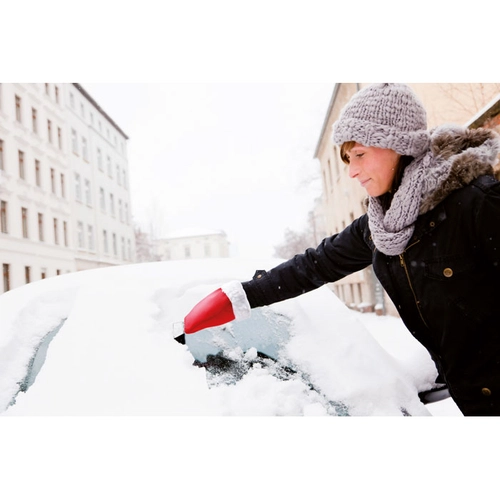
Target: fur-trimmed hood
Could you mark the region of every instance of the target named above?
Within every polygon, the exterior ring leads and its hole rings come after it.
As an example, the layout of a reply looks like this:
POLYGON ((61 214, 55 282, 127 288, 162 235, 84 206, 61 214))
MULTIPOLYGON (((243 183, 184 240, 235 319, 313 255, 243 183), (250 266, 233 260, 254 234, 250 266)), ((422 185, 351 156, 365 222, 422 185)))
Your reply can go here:
POLYGON ((500 150, 500 138, 494 130, 480 128, 476 129, 470 129, 453 125, 443 125, 430 131, 431 144, 430 151, 433 157, 430 165, 434 166, 447 164, 449 168, 448 175, 439 185, 436 189, 429 193, 421 203, 420 215, 431 210, 447 197, 450 193, 469 184, 481 175, 494 175, 494 167, 497 163, 500 150))

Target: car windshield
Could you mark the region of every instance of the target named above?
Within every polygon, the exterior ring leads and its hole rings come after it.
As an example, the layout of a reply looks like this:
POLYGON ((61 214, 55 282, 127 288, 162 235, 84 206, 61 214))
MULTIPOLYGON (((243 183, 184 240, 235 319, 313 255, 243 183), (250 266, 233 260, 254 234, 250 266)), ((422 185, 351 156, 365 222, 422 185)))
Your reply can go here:
POLYGON ((330 415, 349 416, 348 407, 339 401, 330 401, 322 392, 320 388, 314 386, 308 375, 287 358, 285 346, 289 342, 292 320, 287 316, 268 308, 256 309, 249 319, 224 326, 205 329, 194 335, 185 335, 185 342, 195 360, 195 365, 206 369, 207 381, 210 387, 237 383, 254 372, 263 371, 280 381, 292 381, 297 385, 302 385, 304 393, 310 391, 311 399, 321 404, 330 415))

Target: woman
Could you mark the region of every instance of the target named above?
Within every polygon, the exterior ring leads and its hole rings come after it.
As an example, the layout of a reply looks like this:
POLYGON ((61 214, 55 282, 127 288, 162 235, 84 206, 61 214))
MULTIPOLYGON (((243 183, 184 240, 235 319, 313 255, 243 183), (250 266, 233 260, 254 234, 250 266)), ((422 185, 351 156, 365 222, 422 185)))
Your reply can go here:
POLYGON ((500 325, 497 321, 497 306, 500 302, 500 184, 492 174, 500 148, 500 138, 492 131, 483 129, 471 130, 456 126, 443 126, 427 132, 425 109, 411 89, 403 84, 376 84, 358 91, 344 109, 333 127, 333 142, 341 147, 341 158, 349 167, 349 175, 360 182, 368 194, 368 211, 339 233, 326 239, 315 249, 310 249, 269 271, 257 271, 252 280, 242 283, 229 283, 199 303, 185 319, 185 333, 246 316, 250 309, 294 297, 372 265, 377 277, 397 308, 406 327, 428 350, 436 364, 441 380, 447 384, 450 394, 464 415, 500 415, 500 325))

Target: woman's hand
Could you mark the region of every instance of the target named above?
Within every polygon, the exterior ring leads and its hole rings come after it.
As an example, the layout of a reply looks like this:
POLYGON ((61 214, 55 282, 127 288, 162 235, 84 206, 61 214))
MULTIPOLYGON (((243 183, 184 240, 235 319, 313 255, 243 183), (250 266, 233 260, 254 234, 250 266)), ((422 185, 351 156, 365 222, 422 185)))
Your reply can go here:
POLYGON ((244 319, 250 317, 250 307, 246 295, 240 282, 236 281, 232 281, 224 285, 207 296, 195 305, 192 310, 188 313, 184 319, 184 333, 191 334, 206 328, 222 325, 231 321, 244 319))

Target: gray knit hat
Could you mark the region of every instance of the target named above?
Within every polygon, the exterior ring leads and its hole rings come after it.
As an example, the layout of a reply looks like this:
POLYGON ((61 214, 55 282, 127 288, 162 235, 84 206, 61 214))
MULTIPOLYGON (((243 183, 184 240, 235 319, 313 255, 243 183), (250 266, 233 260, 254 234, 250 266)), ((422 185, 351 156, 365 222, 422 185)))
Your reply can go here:
POLYGON ((426 112, 422 104, 410 87, 403 84, 391 84, 385 83, 372 85, 363 89, 356 93, 342 110, 339 118, 333 125, 333 142, 338 145, 348 141, 354 141, 363 145, 391 149, 402 155, 417 157, 428 150, 430 142, 429 135, 427 131, 426 112))

